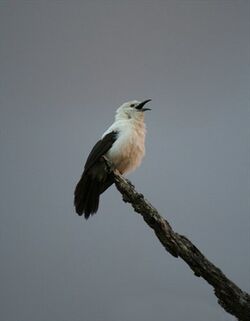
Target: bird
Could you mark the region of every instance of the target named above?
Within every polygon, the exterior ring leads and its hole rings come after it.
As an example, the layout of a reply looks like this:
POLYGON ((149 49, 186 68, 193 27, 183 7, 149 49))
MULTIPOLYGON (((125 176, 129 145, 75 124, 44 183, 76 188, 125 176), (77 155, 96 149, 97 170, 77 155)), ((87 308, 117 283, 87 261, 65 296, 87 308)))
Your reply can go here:
POLYGON ((100 140, 95 144, 87 158, 82 175, 74 190, 74 204, 76 213, 81 217, 84 213, 85 220, 97 212, 99 205, 99 199, 101 194, 114 183, 113 175, 107 172, 105 158, 112 164, 112 169, 117 171, 122 175, 126 174, 133 171, 140 165, 145 153, 145 142, 146 128, 144 120, 144 112, 152 109, 144 107, 152 99, 148 99, 143 101, 134 100, 123 103, 116 111, 114 122, 103 134, 100 140))

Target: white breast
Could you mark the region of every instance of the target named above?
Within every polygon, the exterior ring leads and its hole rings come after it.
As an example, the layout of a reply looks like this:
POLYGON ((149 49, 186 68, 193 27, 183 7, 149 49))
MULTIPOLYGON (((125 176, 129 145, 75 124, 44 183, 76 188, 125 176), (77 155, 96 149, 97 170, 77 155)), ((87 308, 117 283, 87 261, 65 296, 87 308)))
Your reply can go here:
POLYGON ((144 122, 129 122, 122 124, 120 124, 118 137, 111 148, 106 155, 111 161, 114 165, 117 170, 122 174, 130 172, 140 165, 142 159, 145 153, 145 135, 146 131, 144 122))

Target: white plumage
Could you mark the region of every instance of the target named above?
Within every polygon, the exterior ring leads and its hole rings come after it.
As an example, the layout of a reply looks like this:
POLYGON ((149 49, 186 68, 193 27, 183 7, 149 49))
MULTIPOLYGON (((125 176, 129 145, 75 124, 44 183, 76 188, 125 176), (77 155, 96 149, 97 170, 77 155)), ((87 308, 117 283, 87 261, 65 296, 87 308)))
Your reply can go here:
POLYGON ((117 109, 114 123, 105 131, 101 138, 93 148, 88 157, 84 169, 84 171, 75 189, 74 197, 74 201, 76 212, 80 215, 84 214, 86 220, 98 210, 100 196, 114 181, 112 174, 107 172, 105 163, 103 157, 104 156, 110 160, 114 168, 122 174, 130 172, 140 165, 142 159, 145 153, 145 139, 146 129, 144 121, 144 112, 150 108, 144 108, 144 106, 149 100, 141 102, 134 100, 123 104, 117 109))
POLYGON ((144 121, 144 112, 138 112, 135 108, 131 109, 130 105, 137 105, 140 103, 137 101, 132 101, 124 104, 119 108, 118 108, 114 123, 113 123, 103 135, 102 138, 107 134, 113 131, 117 131, 118 133, 117 139, 113 145, 107 153, 106 156, 113 164, 116 169, 122 174, 130 172, 136 169, 140 164, 145 153, 145 141, 146 127, 144 121))

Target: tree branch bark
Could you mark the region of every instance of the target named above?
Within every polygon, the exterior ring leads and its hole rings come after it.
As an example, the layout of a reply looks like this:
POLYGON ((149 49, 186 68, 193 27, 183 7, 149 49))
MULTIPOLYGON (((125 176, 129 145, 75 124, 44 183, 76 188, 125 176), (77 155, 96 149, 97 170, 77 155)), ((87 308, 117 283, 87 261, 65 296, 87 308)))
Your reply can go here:
MULTIPOLYGON (((117 188, 122 195, 124 202, 130 203, 136 212, 140 214, 144 220, 154 231, 159 240, 166 250, 175 257, 181 257, 188 265, 197 277, 201 277, 207 281, 214 289, 214 293, 218 299, 218 303, 229 313, 233 315, 240 321, 250 321, 250 298, 249 294, 243 291, 234 283, 224 275, 222 271, 209 261, 188 238, 175 232, 170 225, 167 220, 163 218, 153 206, 146 200, 142 194, 138 193, 130 181, 124 178, 117 172, 113 172, 115 184, 117 188)), ((109 165, 108 163, 109 171, 112 171, 109 165)))

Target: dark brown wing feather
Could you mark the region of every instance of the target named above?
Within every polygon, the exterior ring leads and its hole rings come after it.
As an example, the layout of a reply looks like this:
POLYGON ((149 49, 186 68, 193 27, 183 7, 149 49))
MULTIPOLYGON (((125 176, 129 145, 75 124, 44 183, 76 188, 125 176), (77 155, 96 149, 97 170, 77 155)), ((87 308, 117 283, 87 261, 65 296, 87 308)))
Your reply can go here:
POLYGON ((88 169, 93 166, 94 163, 110 149, 117 138, 118 132, 114 131, 112 131, 106 135, 100 140, 95 144, 88 157, 85 164, 84 170, 86 171, 90 170, 88 169))
POLYGON ((99 204, 99 197, 109 186, 113 184, 113 179, 111 175, 107 174, 104 160, 101 157, 110 149, 117 138, 117 132, 111 132, 104 137, 95 144, 88 157, 81 178, 76 186, 74 194, 74 203, 77 214, 81 216, 84 213, 85 218, 88 219, 89 216, 97 212, 99 204))

